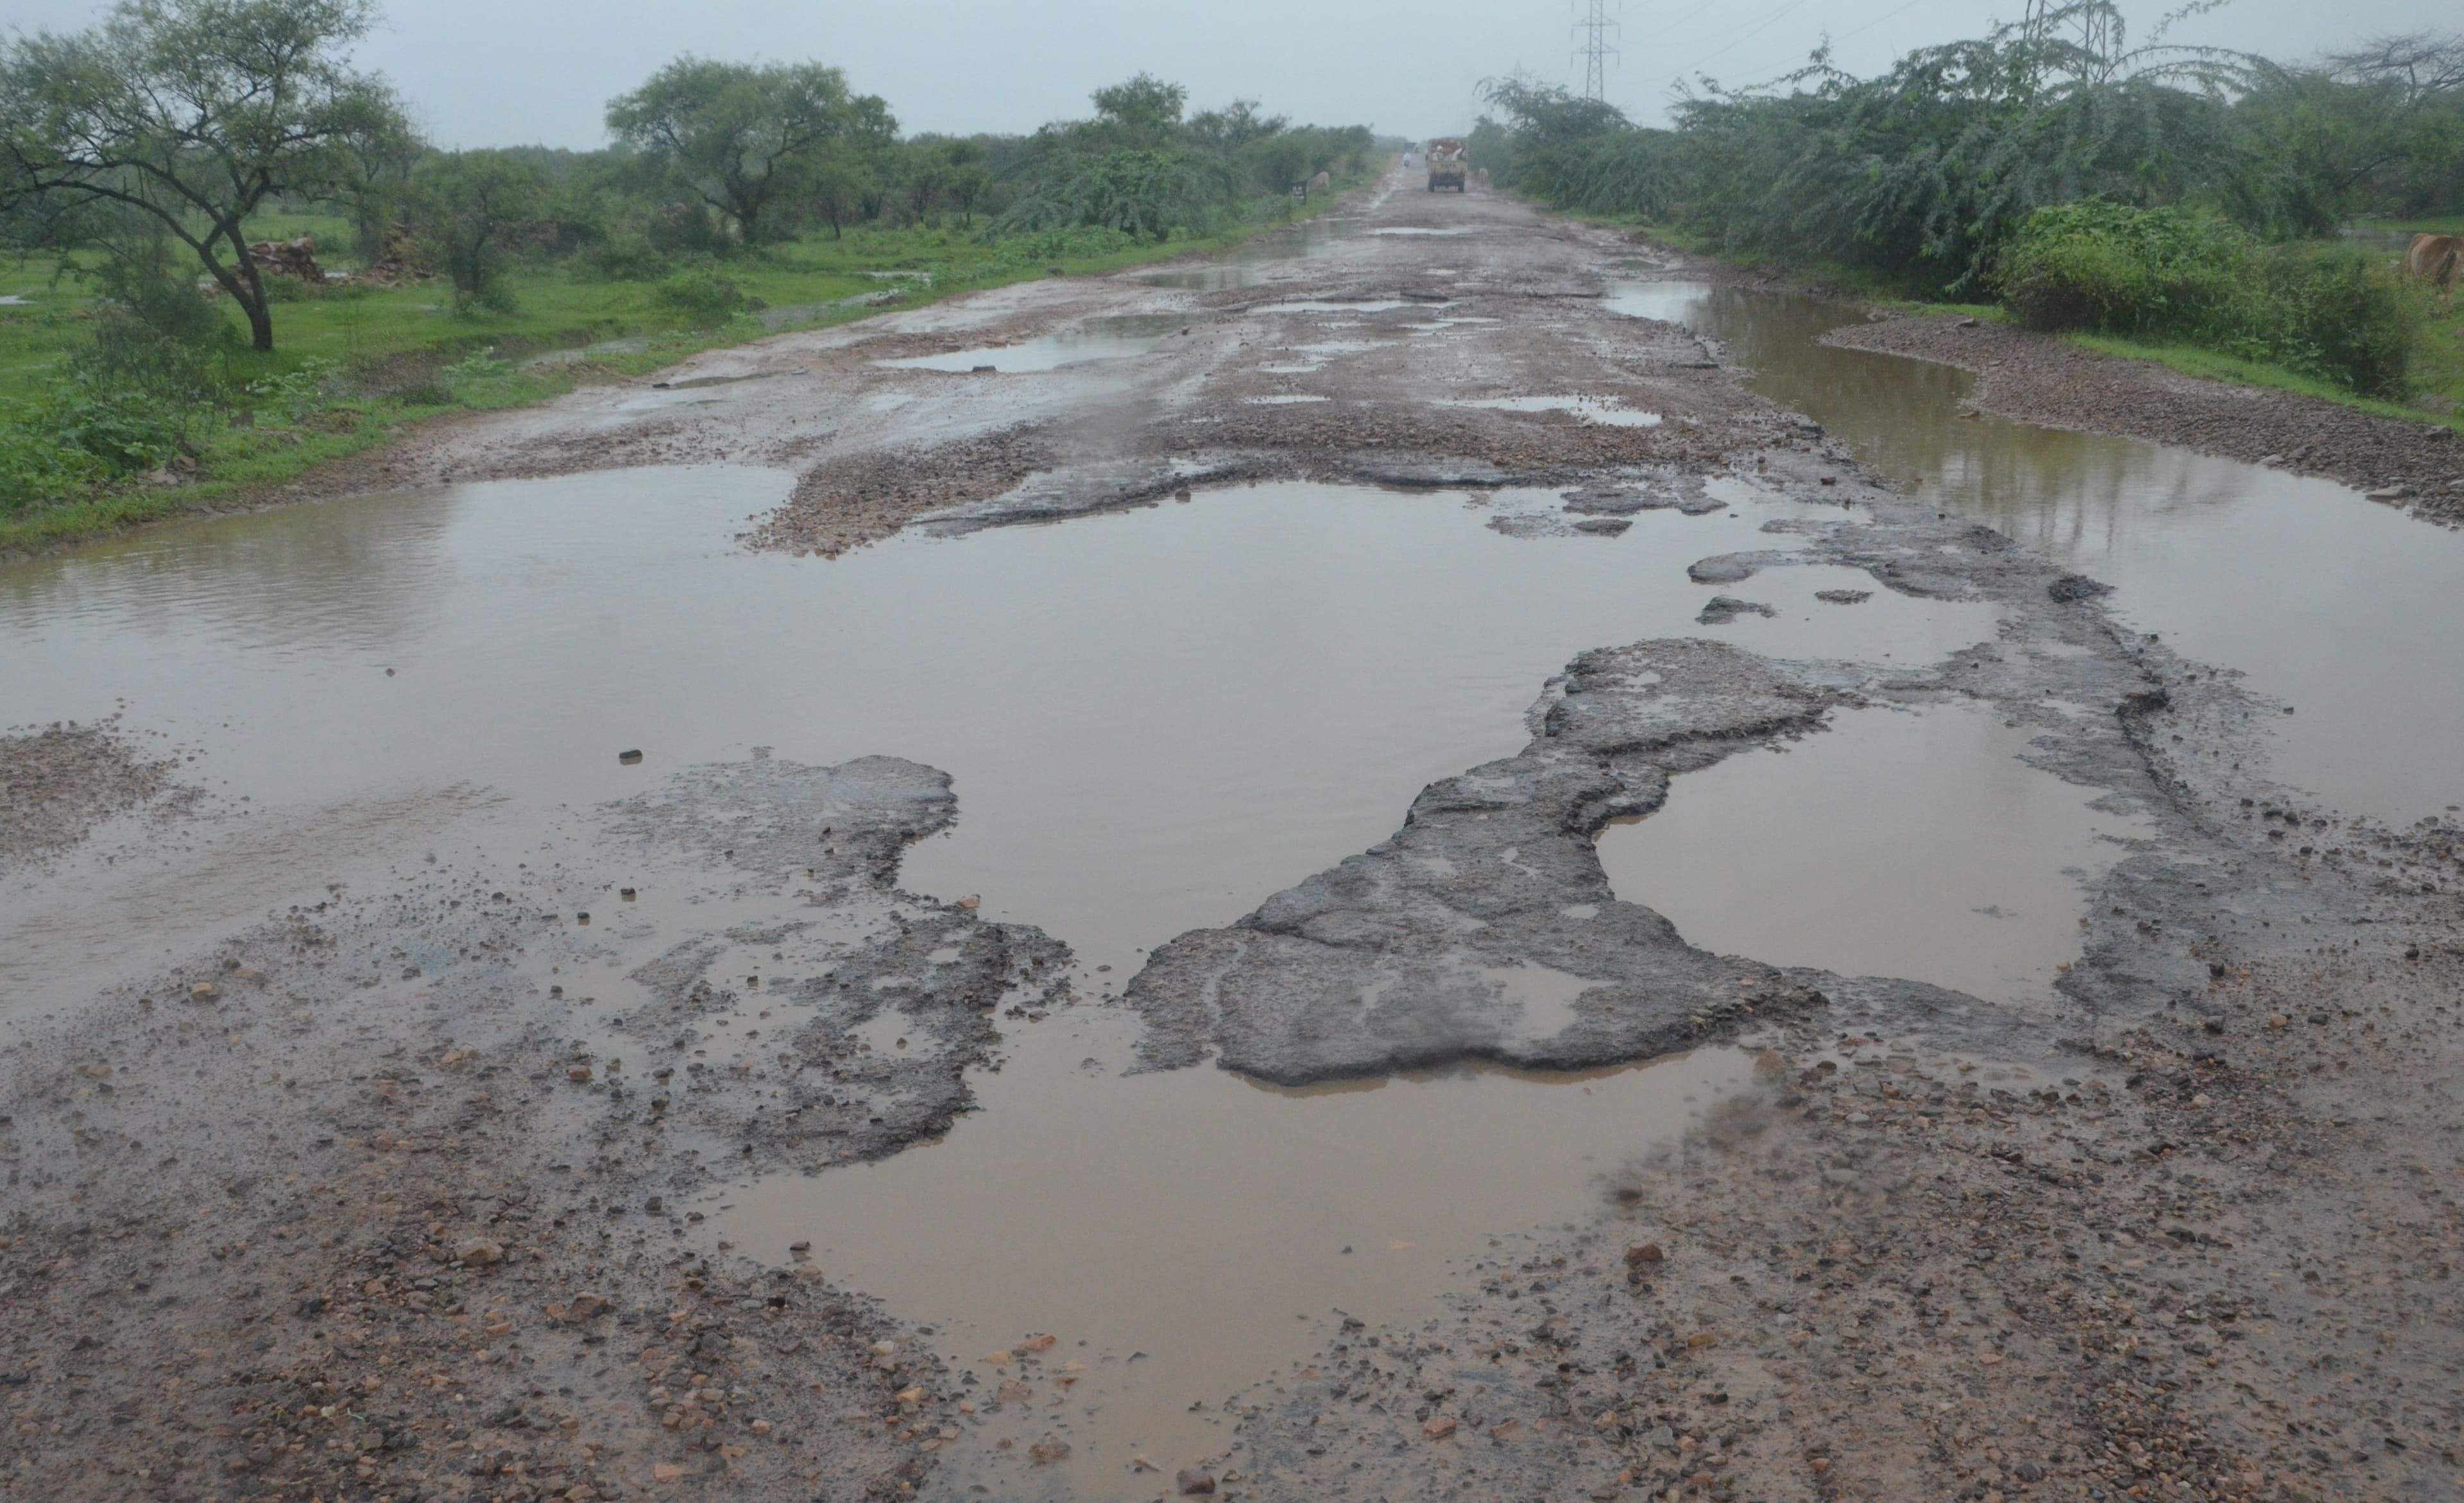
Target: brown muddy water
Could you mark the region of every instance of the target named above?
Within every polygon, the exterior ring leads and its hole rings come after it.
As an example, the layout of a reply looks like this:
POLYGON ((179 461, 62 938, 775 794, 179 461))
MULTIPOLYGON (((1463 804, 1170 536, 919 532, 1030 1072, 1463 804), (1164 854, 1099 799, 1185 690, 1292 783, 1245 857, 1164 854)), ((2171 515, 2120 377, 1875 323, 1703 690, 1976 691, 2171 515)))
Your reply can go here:
MULTIPOLYGON (((1746 547, 1789 546, 1760 523, 1816 513, 1716 481, 1727 513, 1645 512, 1623 536, 1559 535, 1552 495, 1408 495, 1296 483, 1206 491, 1193 503, 948 539, 908 534, 834 561, 743 553, 735 534, 786 493, 783 474, 702 468, 470 486, 175 526, 0 571, 0 701, 11 725, 123 716, 213 795, 207 816, 170 834, 125 821, 71 860, 0 881, 0 1017, 53 1011, 287 904, 445 865, 555 866, 588 838, 589 810, 679 769, 769 751, 805 764, 893 753, 955 775, 958 824, 910 853, 903 884, 1041 926, 1077 948, 1085 992, 1102 996, 1171 936, 1237 919, 1267 896, 1389 836, 1422 785, 1518 750, 1542 683, 1586 647, 1704 632, 1687 562, 1746 547)), ((1009 1026, 1005 1061, 972 1081, 986 1109, 881 1165, 737 1187, 708 1201, 703 1236, 773 1260, 801 1239, 825 1274, 920 1324, 987 1408, 1005 1382, 1027 1386, 947 1450, 947 1487, 1141 1499, 1229 1443, 1225 1397, 1287 1370, 1346 1316, 1402 1324, 1434 1313, 1451 1274, 1500 1237, 1590 1218, 1626 1158, 1663 1145, 1749 1071, 1733 1051, 1573 1078, 1467 1071, 1319 1091, 1273 1092, 1215 1070, 1125 1077, 1126 1021, 1089 1006, 1009 1026), (1071 1457, 1021 1482, 1020 1453, 1048 1433, 1071 1457)), ((1947 371, 1805 344, 1825 312, 1661 289, 1648 293, 1735 347, 1766 339, 1765 381, 1893 470, 2123 587, 2124 608, 2195 656, 2243 666, 2274 692, 2310 696, 2286 725, 2286 764, 2413 798, 2436 780, 2399 755, 2298 739, 2338 706, 2419 757, 2418 729, 2464 708, 2412 632, 2446 620, 2419 587, 2450 541, 2336 490, 2150 448, 1951 418, 1960 385, 1947 371), (2236 567, 2360 681, 2415 672, 2448 696, 2345 698, 2268 659, 2269 610, 2232 596, 2236 567), (2203 600, 2243 628, 2220 633, 2197 618, 2203 600)), ((2018 759, 2019 734, 1977 711, 1841 713, 1822 734, 1678 779, 1665 811, 1601 842, 1614 882, 1715 950, 1936 981, 2024 1006, 2072 950, 2078 877, 2114 858, 2129 829, 2018 759)), ((1881 593, 1847 610, 1814 597, 1872 582, 1848 569, 1801 567, 1756 577, 1774 618, 1743 617, 1713 634, 1772 655, 1926 663, 1996 635, 1992 608, 1881 593)), ((634 918, 645 947, 728 923, 650 875, 634 918)), ((620 967, 591 978, 612 1010, 627 996, 620 967)))
POLYGON ((2464 534, 2427 526, 2336 484, 2145 442, 2043 428, 1990 416, 1960 416, 1973 378, 1947 365, 1818 344, 1820 334, 1864 316, 1850 306, 1758 291, 1666 280, 1625 284, 1608 301, 1614 311, 1676 321, 1725 343, 1736 360, 1756 370, 1755 389, 1821 421, 1871 468, 1915 485, 1947 511, 1984 522, 2069 567, 2116 586, 2116 613, 2189 658, 2242 672, 2248 686, 2293 708, 2278 728, 2274 775, 2343 812, 2407 822, 2464 801, 2464 534))
POLYGON ((1233 1467, 1234 1389, 1287 1378, 1347 1318, 1407 1326, 1430 1316, 1466 1261, 1536 1231, 1587 1223, 1606 1202, 1625 1163, 1669 1146, 1703 1111, 1751 1076, 1745 1055, 1722 1049, 1619 1070, 1553 1077, 1474 1069, 1294 1090, 1272 1089, 1214 1069, 1114 1078, 1103 1061, 1122 1056, 1128 1037, 1112 1019, 1082 1013, 1018 1039, 1004 1071, 974 1081, 984 1107, 942 1142, 814 1179, 774 1176, 714 1197, 702 1236, 783 1263, 799 1241, 826 1278, 882 1296, 893 1311, 925 1321, 969 1402, 991 1412, 947 1455, 936 1496, 987 1486, 995 1496, 1143 1499, 1163 1495, 1177 1469, 1233 1467), (1026 1449, 1059 1439, 1071 1450, 1056 1467, 1029 1463, 1026 1449))
MULTIPOLYGON (((1291 483, 1203 492, 1194 502, 947 540, 912 534, 833 562, 743 553, 734 533, 787 490, 782 474, 719 468, 653 470, 464 487, 179 525, 0 572, 0 699, 21 722, 98 718, 123 705, 134 732, 184 749, 183 774, 216 795, 211 815, 168 837, 135 824, 107 829, 88 854, 0 887, 0 991, 11 1013, 49 1011, 338 883, 389 887, 442 866, 574 873, 591 865, 587 811, 678 768, 774 752, 808 764, 891 752, 955 774, 958 825, 910 853, 903 883, 1042 926, 1077 947, 1085 991, 1103 995, 1166 938, 1235 919, 1272 893, 1388 836, 1420 786, 1518 749, 1543 682, 1588 646, 1699 631, 1691 560, 1746 546, 1790 546, 1763 521, 1840 514, 1715 481, 1726 513, 1645 512, 1624 535, 1508 535, 1491 523, 1561 517, 1552 492, 1425 496, 1291 483)), ((713 1200, 706 1233, 772 1258, 809 1239, 825 1273, 926 1325, 958 1369, 1038 1329, 1065 1338, 1004 1421, 1068 1437, 1074 1460, 1046 1478, 1074 1496, 1152 1496, 1140 1453, 1172 1470, 1222 1448, 1222 1396, 1308 1354, 1340 1315, 1408 1319, 1490 1235, 1589 1218, 1621 1158, 1663 1144, 1744 1068, 1732 1054, 1557 1080, 1484 1071, 1319 1093, 1268 1092, 1214 1070, 1122 1078, 1123 1022, 1090 1007, 1013 1027, 1006 1063, 973 1081, 989 1109, 880 1166, 754 1186, 713 1200)), ((1777 616, 1742 619, 1721 634, 1771 654, 1925 662, 1995 636, 1993 609, 1882 594, 1847 613, 1814 595, 1870 582, 1850 570, 1807 566, 1756 581, 1777 616)), ((742 919, 650 871, 609 936, 632 958, 562 982, 614 1014, 632 995, 626 969, 685 937, 742 919)), ((955 1449, 951 1477, 1009 1473, 992 1428, 955 1449)))
POLYGON ((1686 775, 1660 813, 1611 827, 1596 844, 1616 895, 1661 911, 1696 946, 1781 965, 1815 966, 1847 974, 1911 978, 2023 1008, 2045 997, 2062 968, 2078 956, 2079 879, 2110 865, 2143 823, 2092 809, 2099 795, 2024 763, 2033 730, 2011 728, 1983 708, 1946 705, 1912 710, 1875 708, 1834 715, 1826 732, 1686 775))

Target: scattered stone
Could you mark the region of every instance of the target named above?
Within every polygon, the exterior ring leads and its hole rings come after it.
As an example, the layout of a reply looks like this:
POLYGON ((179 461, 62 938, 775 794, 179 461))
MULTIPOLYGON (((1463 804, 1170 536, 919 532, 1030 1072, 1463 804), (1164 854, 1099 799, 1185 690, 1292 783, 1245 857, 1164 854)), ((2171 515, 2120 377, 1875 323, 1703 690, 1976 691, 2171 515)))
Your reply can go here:
POLYGON ((2113 587, 2085 576, 2077 574, 2064 574, 2047 585, 2047 594, 2057 602, 2073 603, 2111 593, 2113 587))
POLYGON ((1774 608, 1767 604, 1749 601, 1727 596, 1715 596, 1704 608, 1696 619, 1698 623, 1705 625, 1724 625, 1733 621, 1739 615, 1751 614, 1772 619, 1778 614, 1774 608))
POLYGON ((1217 1491, 1217 1479, 1210 1474, 1194 1469, 1184 1469, 1176 1473, 1175 1486, 1180 1496, 1213 1495, 1217 1491))

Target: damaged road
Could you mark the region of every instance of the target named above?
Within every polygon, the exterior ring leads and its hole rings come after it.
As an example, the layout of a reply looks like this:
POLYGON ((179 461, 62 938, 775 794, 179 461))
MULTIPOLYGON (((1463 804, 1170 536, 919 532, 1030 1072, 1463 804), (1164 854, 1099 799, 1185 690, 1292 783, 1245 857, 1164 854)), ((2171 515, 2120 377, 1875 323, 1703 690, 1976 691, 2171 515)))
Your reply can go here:
MULTIPOLYGON (((1281 480, 1386 488, 1401 506, 1469 508, 1494 549, 1634 550, 1682 524, 1690 567, 1638 566, 1630 589, 1675 621, 1535 673, 1522 731, 1379 806, 1388 837, 1175 935, 1126 978, 1072 965, 1070 935, 981 916, 1016 894, 903 891, 901 864, 966 818, 968 788, 923 747, 700 761, 618 798, 530 789, 401 855, 385 883, 334 887, 99 996, 17 998, 0 1074, 0 1497, 448 1499, 1160 1495, 1205 1486, 1221 1497, 2356 1498, 2443 1495, 2459 1486, 2464 977, 2464 829, 2329 811, 2267 772, 2282 705, 2126 623, 2102 583, 1891 483, 1679 326, 1605 308, 1614 285, 1683 270, 1485 192, 1434 200, 1389 182, 1352 203, 1320 252, 1227 276, 1056 279, 696 358, 671 374, 426 435, 322 482, 360 490, 717 462, 790 472, 735 545, 825 591, 869 543, 981 549, 1004 527, 1062 523, 1281 480), (1676 1144, 1638 1143, 1573 1218, 1460 1248, 1447 1297, 1412 1321, 1302 1311, 1315 1353, 1287 1372, 1226 1371, 1196 1402, 1224 1424, 1214 1453, 1123 1456, 1050 1331, 962 1365, 924 1310, 886 1311, 799 1247, 736 1247, 724 1213, 746 1183, 830 1182, 970 1130, 979 1082, 1036 1030, 1116 1008, 1134 1069, 1170 1081, 1207 1065, 1290 1087, 1473 1064, 1565 1072, 1735 1044, 1759 1063, 1676 1144), (2078 882, 2077 956, 2024 1002, 1707 949, 1610 882, 1595 846, 1606 828, 1682 805, 1693 775, 1831 735, 1847 714, 1985 712, 2027 738, 2024 765, 2133 824, 2078 882), (1135 317, 1136 352, 1051 366, 1002 351, 1135 317), (1895 610, 1941 612, 1950 649, 1915 659, 1867 633, 1895 610), (994 1406, 1085 1437, 1012 1446, 994 1406)), ((167 769, 124 750, 35 736, 0 752, 72 794, 9 806, 0 853, 69 863, 102 817, 175 797, 167 769)), ((615 651, 587 687, 622 697, 636 664, 615 651)), ((885 650, 852 633, 796 646, 811 656, 885 650)), ((412 674, 427 639, 386 621, 412 674)), ((497 636, 449 668, 528 646, 497 636)))

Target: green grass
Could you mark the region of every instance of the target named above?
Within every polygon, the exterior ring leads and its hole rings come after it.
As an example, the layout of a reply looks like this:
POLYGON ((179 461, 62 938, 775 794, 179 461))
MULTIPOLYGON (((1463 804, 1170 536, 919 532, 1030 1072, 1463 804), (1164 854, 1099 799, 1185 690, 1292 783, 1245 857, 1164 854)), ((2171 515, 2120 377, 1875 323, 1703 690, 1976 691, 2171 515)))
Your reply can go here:
POLYGON ((2464 234, 2464 215, 2430 216, 2410 218, 2369 219, 2355 221, 2352 228, 2359 231, 2408 235, 2421 233, 2456 235, 2464 234))
POLYGON ((2154 361, 2189 376, 2294 392, 2391 418, 2437 424, 2464 430, 2464 310, 2450 309, 2428 324, 2422 349, 2410 371, 2416 393, 2412 401, 2400 403, 2359 396, 2337 384, 2271 364, 2255 362, 2198 347, 2146 343, 2104 336, 2075 334, 2062 337, 2079 347, 2115 357, 2154 361))
MULTIPOLYGON (((268 356, 236 349, 227 359, 232 385, 297 371, 307 359, 337 359, 358 387, 417 390, 451 362, 490 350, 506 359, 618 338, 649 336, 649 348, 456 385, 451 406, 384 396, 344 396, 293 424, 261 418, 253 426, 222 426, 206 447, 195 482, 172 487, 132 482, 0 515, 0 555, 61 544, 176 514, 242 505, 322 464, 389 443, 418 425, 453 411, 517 406, 554 399, 583 382, 644 375, 707 349, 766 338, 772 331, 747 316, 700 325, 656 300, 653 283, 605 279, 567 264, 519 267, 508 275, 516 311, 502 315, 456 313, 450 286, 440 280, 398 288, 334 289, 275 303, 276 351, 268 356)), ((887 289, 899 291, 898 309, 1049 274, 1089 275, 1228 247, 1322 212, 1340 192, 1299 206, 1287 199, 1260 203, 1257 221, 1221 235, 1136 246, 1102 255, 1023 262, 1017 252, 957 229, 850 228, 840 240, 814 234, 715 266, 766 309, 801 312, 785 328, 810 328, 850 322, 889 309, 844 306, 846 298, 887 289)), ((33 307, 0 308, 0 405, 25 399, 55 378, 64 360, 85 338, 86 286, 55 275, 53 261, 0 261, 0 294, 20 293, 36 299, 33 307)), ((265 239, 309 232, 340 248, 350 243, 346 222, 326 215, 260 215, 265 239)))

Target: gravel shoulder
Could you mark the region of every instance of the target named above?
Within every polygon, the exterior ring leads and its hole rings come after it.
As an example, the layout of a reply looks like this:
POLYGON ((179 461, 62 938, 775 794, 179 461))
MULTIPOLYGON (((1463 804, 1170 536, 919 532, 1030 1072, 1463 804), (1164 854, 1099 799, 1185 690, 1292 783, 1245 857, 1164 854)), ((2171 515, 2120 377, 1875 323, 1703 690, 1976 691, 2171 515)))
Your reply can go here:
POLYGON ((1951 315, 1882 318, 1835 331, 1827 343, 1934 360, 1977 373, 1974 405, 1980 410, 2046 426, 2099 432, 2188 447, 2203 453, 2328 478, 2407 507, 2427 520, 2464 524, 2464 436, 2449 425, 2387 419, 2303 395, 2187 377, 2154 362, 2102 356, 2049 336, 1951 315))

